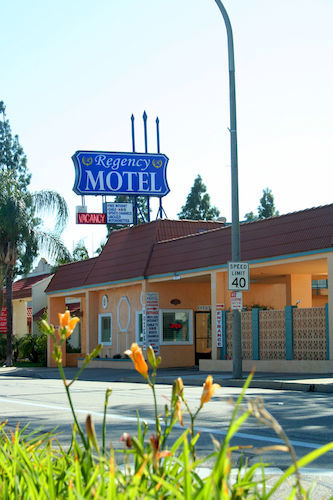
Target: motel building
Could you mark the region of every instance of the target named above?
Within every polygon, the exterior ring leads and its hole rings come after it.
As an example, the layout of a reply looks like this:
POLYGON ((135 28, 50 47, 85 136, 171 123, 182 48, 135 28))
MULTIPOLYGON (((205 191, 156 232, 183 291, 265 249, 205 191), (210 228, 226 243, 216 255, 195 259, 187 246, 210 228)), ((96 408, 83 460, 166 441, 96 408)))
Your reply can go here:
MULTIPOLYGON (((49 319, 54 325, 58 325, 58 312, 63 312, 68 304, 79 304, 78 312, 81 321, 63 349, 63 362, 65 366, 80 366, 85 355, 101 343, 103 347, 99 357, 89 366, 132 369, 132 363, 122 355, 132 342, 152 344, 162 357, 162 367, 189 367, 197 365, 204 371, 230 371, 232 366, 232 346, 231 293, 228 289, 228 263, 231 259, 231 226, 220 222, 158 219, 152 222, 112 232, 102 252, 98 257, 61 266, 54 275, 46 289, 49 319)), ((246 372, 256 365, 256 371, 333 373, 333 204, 240 225, 241 261, 249 263, 250 281, 249 291, 243 292, 242 314, 242 348, 243 368, 246 372)), ((52 348, 49 344, 48 365, 53 367, 52 348)))

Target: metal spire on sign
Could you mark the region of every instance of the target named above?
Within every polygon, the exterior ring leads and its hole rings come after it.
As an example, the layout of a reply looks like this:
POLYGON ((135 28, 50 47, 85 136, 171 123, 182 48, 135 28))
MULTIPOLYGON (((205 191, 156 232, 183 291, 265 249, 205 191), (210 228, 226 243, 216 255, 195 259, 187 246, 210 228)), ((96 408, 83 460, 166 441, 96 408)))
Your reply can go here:
POLYGON ((134 121, 135 119, 133 113, 131 116, 131 122, 132 138, 132 152, 135 152, 135 136, 134 125, 134 121))
MULTIPOLYGON (((135 153, 135 134, 134 121, 135 119, 133 114, 132 114, 131 118, 131 122, 132 140, 132 152, 135 153)), ((138 221, 137 214, 137 196, 134 196, 134 225, 137 225, 138 221)))
MULTIPOLYGON (((145 153, 148 153, 148 148, 147 129, 147 115, 145 110, 143 114, 144 130, 144 137, 145 149, 145 153)), ((150 199, 148 195, 147 200, 147 221, 150 222, 150 199)))
MULTIPOLYGON (((159 119, 160 118, 156 117, 156 129, 157 147, 157 152, 159 155, 160 151, 160 143, 159 124, 159 119)), ((157 218, 163 218, 163 212, 165 213, 162 206, 162 199, 160 196, 159 201, 159 207, 157 215, 157 218)))

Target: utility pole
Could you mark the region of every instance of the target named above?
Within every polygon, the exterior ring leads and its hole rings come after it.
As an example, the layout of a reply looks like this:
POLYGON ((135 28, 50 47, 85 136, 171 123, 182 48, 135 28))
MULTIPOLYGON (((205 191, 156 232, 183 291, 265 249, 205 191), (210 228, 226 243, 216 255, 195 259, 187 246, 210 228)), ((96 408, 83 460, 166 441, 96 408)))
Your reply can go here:
MULTIPOLYGON (((229 84, 230 116, 230 126, 231 158, 231 178, 232 200, 232 261, 236 262, 240 262, 240 236, 239 213, 238 180, 238 166, 237 143, 236 105, 235 82, 235 75, 234 52, 232 28, 228 14, 221 0, 215 0, 224 20, 227 32, 228 50, 229 84)), ((232 310, 232 367, 233 378, 242 378, 242 353, 241 330, 241 312, 238 310, 232 310)))

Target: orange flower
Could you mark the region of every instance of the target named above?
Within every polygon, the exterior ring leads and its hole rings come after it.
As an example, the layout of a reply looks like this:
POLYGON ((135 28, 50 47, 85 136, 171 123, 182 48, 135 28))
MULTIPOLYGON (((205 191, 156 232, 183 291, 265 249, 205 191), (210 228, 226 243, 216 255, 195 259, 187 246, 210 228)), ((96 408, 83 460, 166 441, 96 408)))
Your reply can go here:
POLYGON ((143 356, 141 348, 139 347, 137 343, 132 343, 131 348, 130 350, 125 351, 125 354, 129 356, 132 360, 134 364, 135 369, 145 378, 148 379, 148 367, 146 362, 143 356))
POLYGON ((58 313, 59 321, 59 329, 61 330, 65 329, 65 337, 67 338, 72 334, 74 329, 76 325, 80 320, 78 317, 75 317, 71 318, 69 310, 66 310, 64 314, 58 313))
POLYGON ((179 396, 178 397, 176 404, 176 415, 179 421, 181 426, 183 427, 184 425, 182 416, 181 405, 181 400, 179 396))
POLYGON ((206 403, 209 402, 212 397, 213 396, 216 389, 222 387, 218 384, 213 384, 213 377, 210 375, 208 375, 204 384, 203 385, 203 391, 201 397, 201 406, 206 403))

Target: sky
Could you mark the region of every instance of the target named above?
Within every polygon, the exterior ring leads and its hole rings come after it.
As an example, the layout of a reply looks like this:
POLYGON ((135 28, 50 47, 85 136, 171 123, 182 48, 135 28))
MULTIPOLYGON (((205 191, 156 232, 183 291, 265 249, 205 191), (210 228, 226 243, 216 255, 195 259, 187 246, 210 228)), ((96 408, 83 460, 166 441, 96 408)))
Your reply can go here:
MULTIPOLYGON (((170 192, 162 201, 168 219, 176 218, 198 174, 202 177, 213 204, 219 208, 221 215, 231 221, 231 191, 227 41, 224 22, 214 0, 29 0, 0 0, 0 99, 6 103, 6 111, 13 133, 18 135, 28 159, 28 167, 32 174, 31 190, 52 189, 64 195, 70 210, 70 220, 62 237, 70 251, 81 238, 92 256, 106 234, 105 226, 84 226, 75 224, 75 207, 81 204, 81 197, 73 193, 74 167, 71 157, 76 150, 131 151, 131 114, 135 116, 137 152, 144 151, 142 114, 146 110, 148 117, 148 152, 156 152, 155 118, 159 116, 161 151, 169 157, 167 176, 170 192)), ((281 214, 332 203, 333 129, 333 0, 224 0, 233 28, 235 51, 240 219, 249 211, 256 212, 263 189, 271 188, 277 208, 281 214)), ((101 212, 102 197, 88 196, 85 201, 89 212, 101 212)), ((151 219, 156 219, 158 200, 153 199, 151 219)))

